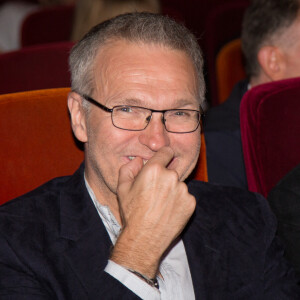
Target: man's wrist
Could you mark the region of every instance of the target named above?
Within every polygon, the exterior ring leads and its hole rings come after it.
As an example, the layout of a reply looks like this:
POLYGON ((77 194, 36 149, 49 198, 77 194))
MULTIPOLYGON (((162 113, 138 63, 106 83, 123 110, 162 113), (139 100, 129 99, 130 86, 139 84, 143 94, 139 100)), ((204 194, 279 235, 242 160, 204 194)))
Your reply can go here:
POLYGON ((132 291, 142 299, 157 300, 161 299, 160 297, 160 293, 159 289, 155 288, 148 284, 142 279, 131 272, 127 269, 120 265, 110 260, 108 260, 107 266, 106 266, 104 271, 109 274, 120 282, 125 286, 132 291))
POLYGON ((149 278, 146 276, 134 270, 127 268, 127 270, 134 274, 143 280, 148 284, 151 286, 156 288, 159 289, 159 285, 157 280, 155 276, 155 278, 149 278))
POLYGON ((131 237, 134 236, 126 231, 123 231, 119 237, 111 253, 110 260, 111 260, 129 270, 133 270, 146 277, 150 279, 155 277, 159 268, 160 256, 153 251, 146 251, 145 241, 141 246, 141 243, 135 239, 131 237))

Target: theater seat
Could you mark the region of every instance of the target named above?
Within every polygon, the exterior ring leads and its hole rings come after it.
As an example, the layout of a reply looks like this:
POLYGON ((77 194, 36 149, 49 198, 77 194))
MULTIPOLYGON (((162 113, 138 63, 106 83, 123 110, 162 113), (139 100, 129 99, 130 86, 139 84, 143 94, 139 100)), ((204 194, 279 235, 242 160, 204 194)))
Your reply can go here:
POLYGON ((27 16, 23 22, 21 29, 21 46, 23 47, 41 44, 66 41, 70 41, 72 26, 74 10, 74 5, 59 5, 57 6, 52 6, 40 9, 33 12, 27 16))
POLYGON ((0 204, 29 191, 35 188, 54 177, 72 174, 79 166, 83 159, 83 151, 78 146, 75 141, 72 134, 67 107, 67 96, 70 88, 61 88, 63 89, 42 90, 0 95, 0 126, 1 136, 0 159, 1 170, 0 175, 0 204))
POLYGON ((197 165, 195 169, 191 175, 192 179, 203 181, 207 182, 208 180, 207 164, 206 155, 206 147, 205 140, 203 132, 201 134, 201 149, 199 159, 197 165))
POLYGON ((240 112, 241 134, 247 178, 249 190, 260 193, 266 197, 271 189, 292 169, 300 163, 300 123, 299 119, 300 113, 300 78, 294 78, 260 85, 249 90, 244 96, 241 103, 240 112))
POLYGON ((73 42, 62 42, 35 46, 23 48, 19 50, 2 54, 0 56, 0 94, 2 94, 41 89, 64 87, 70 86, 70 74, 68 68, 68 58, 70 50, 73 45, 73 42))
POLYGON ((214 6, 212 10, 208 14, 205 21, 204 44, 205 59, 207 63, 208 81, 208 89, 211 105, 215 106, 220 103, 218 97, 216 77, 216 57, 221 48, 228 42, 241 36, 241 27, 244 13, 249 4, 249 0, 241 0, 237 1, 225 1, 214 6))
POLYGON ((216 61, 216 77, 217 81, 218 103, 220 104, 224 102, 229 96, 235 84, 246 77, 245 69, 243 60, 243 56, 241 48, 241 39, 236 39, 231 41, 221 48, 217 56, 216 61))
MULTIPOLYGON (((69 92, 70 88, 61 88, 59 89, 50 89, 0 95, 0 128, 1 136, 0 159, 1 170, 0 175, 0 204, 25 193, 37 187, 47 181, 58 176, 70 175, 78 168, 84 157, 82 146, 74 138, 71 129, 67 105, 67 96, 69 92)), ((205 144, 203 134, 202 137, 202 148, 197 169, 193 175, 195 179, 207 181, 207 172, 206 163, 205 144)))

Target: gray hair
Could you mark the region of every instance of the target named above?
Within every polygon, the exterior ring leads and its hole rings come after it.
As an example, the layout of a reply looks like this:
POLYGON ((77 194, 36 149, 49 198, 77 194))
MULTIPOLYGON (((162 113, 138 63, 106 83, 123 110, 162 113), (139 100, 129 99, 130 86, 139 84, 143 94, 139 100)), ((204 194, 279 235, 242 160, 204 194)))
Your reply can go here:
POLYGON ((72 48, 69 60, 72 90, 91 95, 95 87, 93 70, 95 59, 100 49, 110 42, 116 40, 121 39, 136 43, 155 44, 161 45, 171 49, 184 51, 192 61, 197 75, 198 83, 198 97, 201 104, 204 100, 205 90, 205 85, 203 73, 203 59, 201 51, 195 36, 185 27, 166 16, 150 13, 140 13, 136 12, 132 13, 123 14, 99 24, 94 27, 72 48))

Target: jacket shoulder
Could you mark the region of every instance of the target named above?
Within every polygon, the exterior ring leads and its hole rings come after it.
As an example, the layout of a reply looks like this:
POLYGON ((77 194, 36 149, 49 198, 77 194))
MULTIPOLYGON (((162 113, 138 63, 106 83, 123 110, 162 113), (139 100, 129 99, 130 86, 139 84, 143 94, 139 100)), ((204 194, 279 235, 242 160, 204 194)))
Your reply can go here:
POLYGON ((259 228, 268 228, 272 231, 275 231, 276 227, 276 221, 267 201, 262 195, 250 192, 246 190, 234 187, 225 186, 198 181, 193 180, 188 184, 189 192, 194 195, 197 201, 197 206, 196 213, 203 215, 215 221, 216 224, 235 224, 235 229, 238 230, 243 228, 251 223, 251 228, 255 231, 259 228))

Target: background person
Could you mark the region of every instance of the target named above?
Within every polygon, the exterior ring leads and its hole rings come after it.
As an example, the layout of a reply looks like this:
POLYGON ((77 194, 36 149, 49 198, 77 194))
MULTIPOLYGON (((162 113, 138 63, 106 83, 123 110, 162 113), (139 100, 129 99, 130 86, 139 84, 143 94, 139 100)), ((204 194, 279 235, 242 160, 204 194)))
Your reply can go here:
POLYGON ((239 113, 240 103, 245 92, 252 87, 268 82, 300 76, 300 4, 299 0, 253 0, 245 13, 242 28, 242 49, 245 57, 247 78, 236 85, 228 99, 222 104, 209 110, 206 114, 204 129, 205 133, 208 173, 209 181, 225 185, 240 187, 247 190, 247 185, 240 133, 240 120, 239 113))

